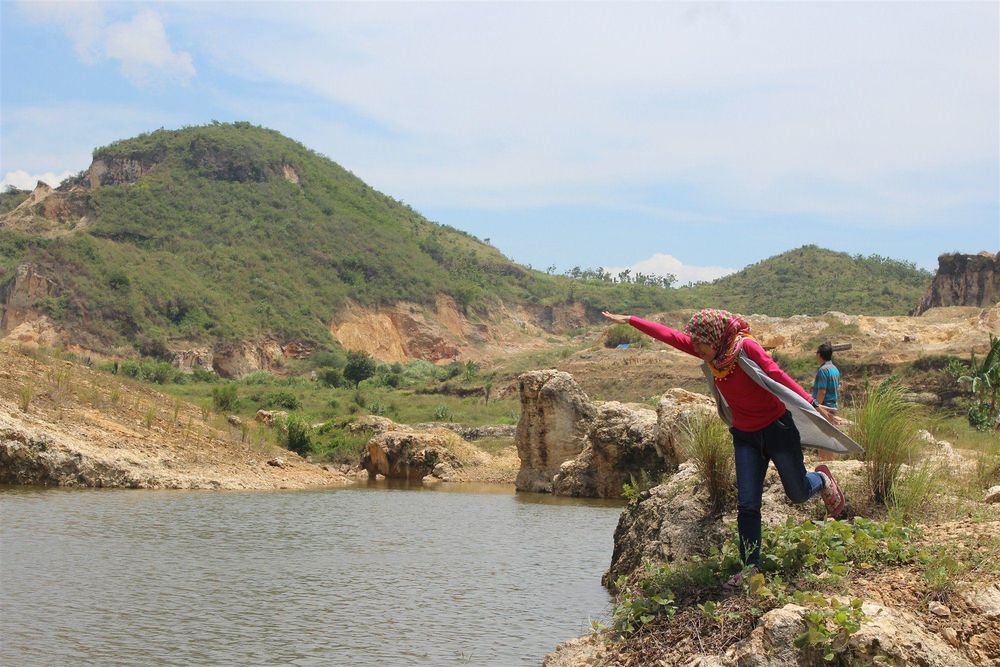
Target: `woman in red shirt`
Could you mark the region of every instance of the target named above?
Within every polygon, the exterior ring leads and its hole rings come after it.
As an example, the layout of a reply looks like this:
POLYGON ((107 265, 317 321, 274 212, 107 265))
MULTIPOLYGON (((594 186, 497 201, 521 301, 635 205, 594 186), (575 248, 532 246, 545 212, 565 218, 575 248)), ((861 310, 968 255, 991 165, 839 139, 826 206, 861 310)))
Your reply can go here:
MULTIPOLYGON (((605 318, 618 323, 629 324, 646 334, 703 360, 711 372, 716 387, 731 410, 737 486, 737 518, 741 557, 746 567, 755 571, 760 562, 761 508, 764 478, 770 461, 774 462, 787 496, 793 503, 801 503, 818 493, 822 495, 829 515, 835 518, 843 512, 846 504, 844 496, 826 465, 819 465, 814 472, 806 472, 799 434, 791 415, 781 400, 750 377, 737 363, 742 353, 772 379, 790 389, 812 404, 828 421, 832 415, 789 377, 751 336, 749 323, 741 316, 724 310, 706 309, 694 314, 682 332, 660 324, 635 317, 604 312, 605 318)), ((746 572, 733 578, 729 585, 739 586, 746 572)))

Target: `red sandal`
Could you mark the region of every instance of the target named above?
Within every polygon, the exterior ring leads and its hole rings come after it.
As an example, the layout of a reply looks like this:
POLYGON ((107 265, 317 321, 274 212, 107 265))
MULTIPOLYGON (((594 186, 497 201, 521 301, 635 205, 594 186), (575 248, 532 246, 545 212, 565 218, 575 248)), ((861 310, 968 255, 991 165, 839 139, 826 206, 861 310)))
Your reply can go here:
POLYGON ((827 465, 823 464, 816 467, 815 471, 823 475, 825 483, 824 493, 822 495, 829 516, 836 519, 843 513, 846 508, 846 498, 832 474, 827 465))

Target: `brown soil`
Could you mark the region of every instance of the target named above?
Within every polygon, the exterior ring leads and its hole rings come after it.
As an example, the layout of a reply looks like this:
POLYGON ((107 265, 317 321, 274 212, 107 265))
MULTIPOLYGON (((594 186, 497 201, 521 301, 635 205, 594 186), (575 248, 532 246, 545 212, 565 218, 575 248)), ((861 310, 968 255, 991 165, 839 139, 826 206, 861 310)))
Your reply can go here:
POLYGON ((53 357, 22 352, 8 345, 0 345, 0 444, 23 449, 21 443, 31 443, 46 454, 37 461, 52 457, 79 470, 61 468, 54 474, 7 480, 16 483, 37 481, 71 485, 118 485, 157 488, 212 488, 245 489, 298 488, 347 484, 352 480, 338 472, 332 472, 309 463, 297 455, 264 443, 262 428, 252 423, 243 428, 228 425, 224 418, 122 378, 53 357))

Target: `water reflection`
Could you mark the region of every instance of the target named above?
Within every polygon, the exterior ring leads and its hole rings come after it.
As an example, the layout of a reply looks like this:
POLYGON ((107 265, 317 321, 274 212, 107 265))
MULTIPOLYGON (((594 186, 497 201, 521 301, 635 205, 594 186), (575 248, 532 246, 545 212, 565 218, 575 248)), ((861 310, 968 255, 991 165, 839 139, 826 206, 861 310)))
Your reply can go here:
POLYGON ((590 619, 606 615, 610 598, 598 582, 609 561, 620 504, 514 493, 509 486, 440 484, 427 492, 419 485, 380 482, 339 490, 239 493, 0 488, 0 637, 0 664, 173 664, 536 665, 559 641, 588 632, 590 619))

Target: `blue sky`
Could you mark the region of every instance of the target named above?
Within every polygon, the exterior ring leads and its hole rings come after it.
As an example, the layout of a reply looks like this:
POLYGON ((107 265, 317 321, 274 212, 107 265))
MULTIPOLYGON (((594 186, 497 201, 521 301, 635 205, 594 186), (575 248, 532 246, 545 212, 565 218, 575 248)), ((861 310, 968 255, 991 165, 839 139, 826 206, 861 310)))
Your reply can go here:
POLYGON ((675 273, 681 281, 710 279, 806 243, 855 254, 881 254, 933 269, 941 252, 1000 251, 1000 7, 997 3, 315 3, 0 3, 0 172, 4 183, 27 187, 40 177, 51 182, 88 167, 92 148, 145 131, 240 119, 275 129, 328 156, 376 187, 437 221, 488 239, 510 257, 536 268, 604 267, 675 273))

